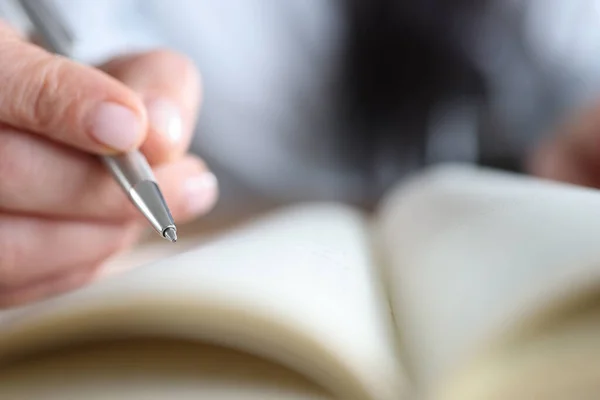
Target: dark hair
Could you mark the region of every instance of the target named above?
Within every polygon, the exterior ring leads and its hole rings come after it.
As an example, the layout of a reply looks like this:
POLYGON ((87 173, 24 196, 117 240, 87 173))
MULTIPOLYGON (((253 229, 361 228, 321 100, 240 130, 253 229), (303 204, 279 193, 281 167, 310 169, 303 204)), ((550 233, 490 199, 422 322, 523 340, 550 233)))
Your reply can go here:
MULTIPOLYGON (((460 38, 469 24, 474 22, 485 1, 477 0, 346 0, 349 26, 344 57, 343 111, 349 124, 342 132, 343 157, 354 164, 362 163, 361 168, 368 175, 372 175, 378 161, 381 145, 391 152, 395 146, 399 157, 406 155, 408 149, 421 157, 427 132, 428 117, 433 108, 440 100, 460 96, 472 96, 485 97, 485 87, 481 75, 469 57, 460 38)), ((365 176, 365 182, 372 182, 378 180, 372 176, 365 176)), ((380 191, 384 188, 370 189, 380 191)))

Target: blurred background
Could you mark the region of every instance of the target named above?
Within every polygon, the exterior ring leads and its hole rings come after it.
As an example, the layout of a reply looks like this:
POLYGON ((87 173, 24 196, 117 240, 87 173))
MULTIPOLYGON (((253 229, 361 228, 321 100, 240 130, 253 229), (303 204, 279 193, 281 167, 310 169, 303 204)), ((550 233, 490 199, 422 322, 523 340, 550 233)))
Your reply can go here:
MULTIPOLYGON (((305 200, 339 200, 371 208, 384 192, 408 173, 435 162, 462 161, 519 171, 530 149, 570 111, 595 100, 600 83, 600 0, 275 0, 39 0, 56 2, 77 38, 75 58, 94 64, 120 53, 162 47, 181 51, 195 61, 203 76, 204 100, 192 151, 202 154, 221 182, 221 200, 213 215, 220 216, 278 203, 305 200)), ((0 16, 27 31, 27 24, 11 0, 0 1, 0 16)))
MULTIPOLYGON (((241 218, 287 203, 306 201, 340 201, 372 210, 389 188, 427 165, 450 161, 476 164, 512 171, 523 171, 528 157, 541 140, 553 134, 567 116, 600 100, 600 0, 36 0, 55 3, 75 37, 74 59, 94 65, 124 53, 166 48, 184 53, 199 67, 204 85, 202 107, 191 150, 203 157, 219 181, 220 198, 214 211, 198 220, 203 227, 241 218)), ((437 298, 456 293, 454 305, 486 290, 485 278, 490 287, 509 288, 506 273, 522 265, 501 257, 473 275, 447 273, 428 280, 427 269, 416 279, 398 282, 439 283, 444 290, 432 291, 437 298), (505 261, 507 268, 486 273, 505 261)), ((182 229, 189 242, 176 248, 153 235, 165 248, 152 243, 137 253, 105 267, 106 274, 118 272, 199 243, 182 229)), ((520 246, 541 229, 529 231, 517 224, 513 231, 525 234, 508 238, 525 266, 514 282, 525 276, 529 281, 516 289, 540 288, 547 281, 531 279, 526 263, 535 256, 520 246)), ((0 16, 28 34, 31 28, 15 0, 0 0, 0 16)), ((588 224, 575 231, 571 253, 555 249, 531 264, 535 268, 558 254, 554 267, 588 244, 576 232, 587 232, 588 224)), ((487 300, 461 310, 469 321, 473 309, 501 310, 508 302, 487 300)), ((548 223, 560 229, 571 226, 558 217, 548 223)), ((552 235, 533 250, 554 244, 552 235)), ((560 278, 544 269, 540 276, 560 278)), ((423 292, 424 305, 434 304, 423 292)), ((587 346, 573 348, 587 355, 587 346)), ((589 337, 597 337, 595 324, 589 337)), ((588 343, 577 339, 569 343, 588 343)))

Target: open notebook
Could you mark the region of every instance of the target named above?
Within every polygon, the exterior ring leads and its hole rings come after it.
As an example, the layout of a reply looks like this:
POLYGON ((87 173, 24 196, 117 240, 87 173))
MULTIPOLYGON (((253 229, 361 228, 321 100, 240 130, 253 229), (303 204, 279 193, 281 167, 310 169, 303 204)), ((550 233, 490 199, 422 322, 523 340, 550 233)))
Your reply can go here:
POLYGON ((600 309, 596 309, 595 294, 600 282, 600 195, 595 191, 491 171, 451 165, 432 169, 411 178, 389 194, 374 217, 349 207, 336 204, 306 204, 275 212, 204 242, 168 257, 163 246, 142 247, 112 262, 115 269, 156 259, 146 265, 58 298, 10 311, 0 316, 0 398, 5 399, 251 399, 334 399, 379 400, 425 398, 436 400, 555 399, 600 398, 600 309))

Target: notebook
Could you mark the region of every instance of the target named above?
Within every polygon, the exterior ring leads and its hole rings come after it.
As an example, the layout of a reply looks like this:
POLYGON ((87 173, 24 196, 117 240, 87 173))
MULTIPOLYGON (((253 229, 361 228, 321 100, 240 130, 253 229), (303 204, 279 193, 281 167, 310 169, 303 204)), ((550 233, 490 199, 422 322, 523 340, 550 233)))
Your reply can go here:
POLYGON ((176 399, 329 399, 374 400, 409 399, 459 400, 600 398, 600 310, 596 308, 600 273, 600 195, 594 190, 470 166, 449 164, 433 167, 409 178, 390 191, 374 214, 336 203, 306 203, 276 210, 209 237, 189 232, 181 247, 150 242, 112 260, 108 268, 118 272, 77 291, 0 314, 0 398, 5 399, 176 399))

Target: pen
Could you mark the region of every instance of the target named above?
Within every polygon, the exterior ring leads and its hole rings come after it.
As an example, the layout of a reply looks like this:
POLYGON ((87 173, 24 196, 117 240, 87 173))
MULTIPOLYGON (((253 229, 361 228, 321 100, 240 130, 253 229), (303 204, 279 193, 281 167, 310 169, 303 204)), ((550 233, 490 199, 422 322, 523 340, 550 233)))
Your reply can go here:
MULTIPOLYGON (((132 202, 150 223, 155 230, 166 239, 175 243, 177 239, 177 230, 170 212, 146 158, 138 151, 133 151, 115 156, 101 156, 102 160, 110 172, 129 197, 132 202)), ((63 22, 59 13, 48 1, 36 0, 19 0, 20 5, 38 34, 44 42, 45 47, 56 54, 68 57, 71 56, 74 37, 63 22)))

